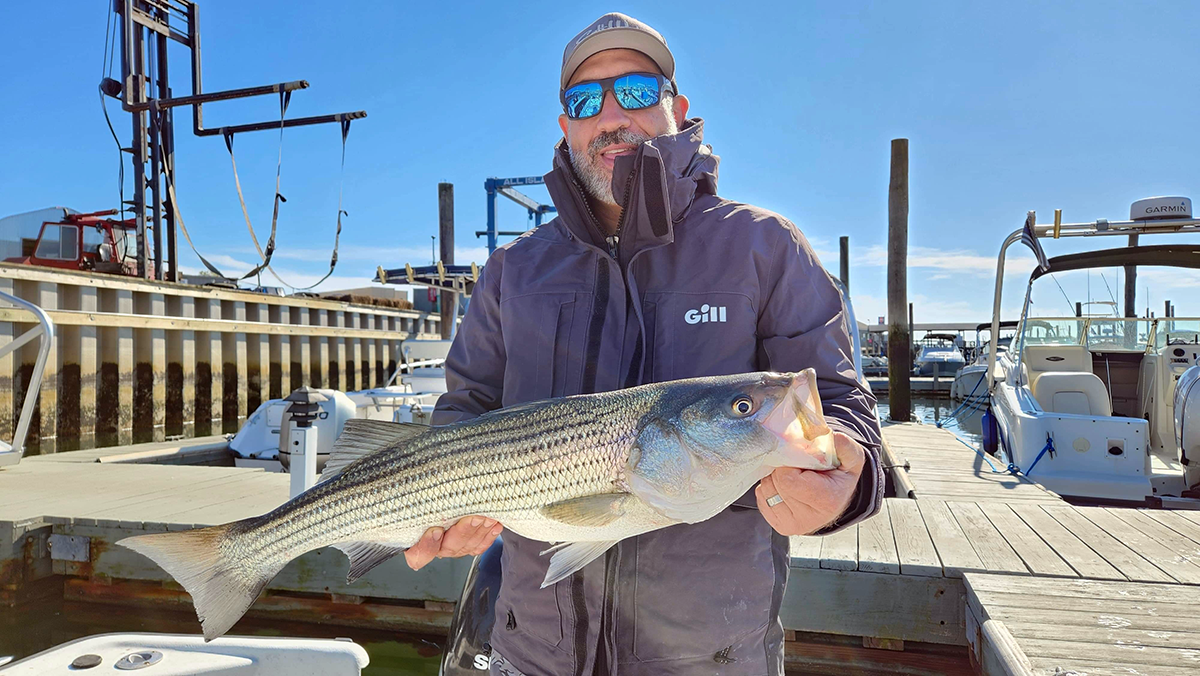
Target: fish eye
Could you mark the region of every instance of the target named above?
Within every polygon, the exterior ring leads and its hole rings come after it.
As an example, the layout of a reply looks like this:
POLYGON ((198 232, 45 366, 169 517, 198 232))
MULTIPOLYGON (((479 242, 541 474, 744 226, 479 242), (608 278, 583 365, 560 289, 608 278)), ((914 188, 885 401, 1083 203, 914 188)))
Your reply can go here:
POLYGON ((754 409, 754 405, 752 399, 744 395, 736 398, 732 403, 732 411, 736 416, 743 417, 752 413, 754 409))

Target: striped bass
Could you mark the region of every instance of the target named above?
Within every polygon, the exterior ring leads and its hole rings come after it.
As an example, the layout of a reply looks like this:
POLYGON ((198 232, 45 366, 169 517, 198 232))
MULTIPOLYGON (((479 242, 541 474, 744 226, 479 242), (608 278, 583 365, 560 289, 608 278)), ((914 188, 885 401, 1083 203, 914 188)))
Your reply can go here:
POLYGON ((838 466, 833 440, 822 414, 813 370, 796 373, 753 373, 650 384, 622 390, 519 404, 441 428, 360 419, 347 421, 317 485, 266 514, 219 526, 125 538, 118 543, 154 560, 191 595, 207 641, 222 635, 246 612, 271 579, 291 560, 318 547, 335 546, 349 557, 348 583, 416 543, 429 527, 448 526, 467 515, 482 515, 525 537, 548 543, 549 567, 541 586, 553 584, 585 566, 620 540, 671 525, 703 521, 719 513, 777 467, 831 469, 838 466))

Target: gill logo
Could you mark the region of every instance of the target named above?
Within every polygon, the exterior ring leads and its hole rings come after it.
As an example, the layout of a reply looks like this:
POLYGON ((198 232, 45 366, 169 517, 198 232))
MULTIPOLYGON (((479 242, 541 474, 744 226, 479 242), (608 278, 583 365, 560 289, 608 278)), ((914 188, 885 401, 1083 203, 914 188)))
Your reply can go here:
POLYGON ((698 309, 693 309, 686 312, 684 318, 686 323, 692 325, 700 323, 717 322, 726 322, 726 306, 712 306, 705 304, 698 309))

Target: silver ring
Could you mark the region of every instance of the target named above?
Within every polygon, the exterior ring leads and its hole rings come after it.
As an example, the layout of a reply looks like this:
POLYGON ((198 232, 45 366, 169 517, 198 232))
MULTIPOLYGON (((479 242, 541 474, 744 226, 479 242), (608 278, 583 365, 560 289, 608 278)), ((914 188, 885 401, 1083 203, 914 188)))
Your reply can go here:
POLYGON ((766 499, 766 503, 769 507, 773 507, 783 502, 783 498, 778 494, 776 494, 766 499))

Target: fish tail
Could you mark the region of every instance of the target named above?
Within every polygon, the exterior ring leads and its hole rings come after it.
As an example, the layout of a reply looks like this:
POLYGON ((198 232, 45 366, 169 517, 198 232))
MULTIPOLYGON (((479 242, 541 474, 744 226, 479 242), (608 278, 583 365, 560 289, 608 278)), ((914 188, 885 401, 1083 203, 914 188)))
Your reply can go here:
POLYGON ((226 633, 246 612, 278 570, 266 570, 230 558, 227 542, 236 536, 234 529, 240 522, 178 532, 157 533, 125 538, 117 543, 151 559, 174 578, 191 596, 207 642, 226 633))

